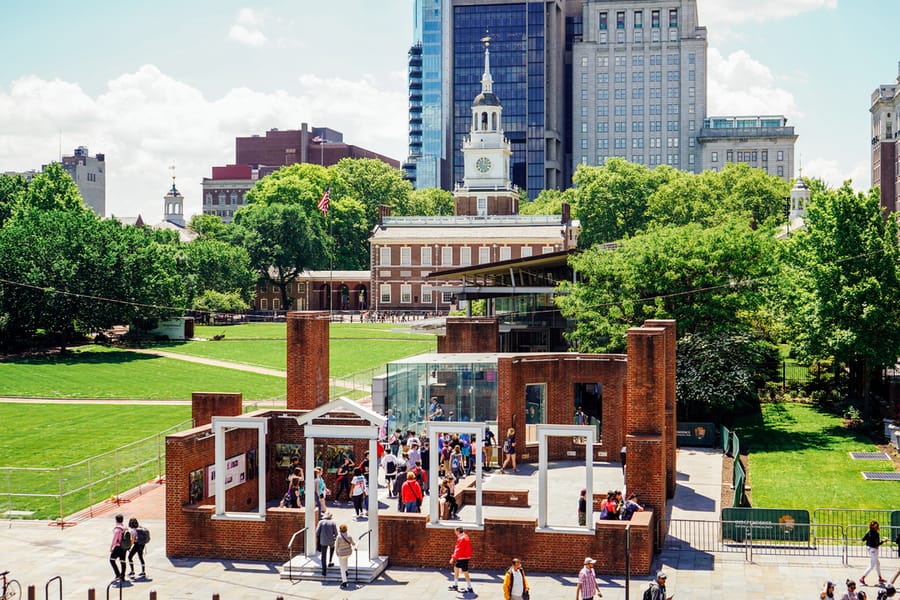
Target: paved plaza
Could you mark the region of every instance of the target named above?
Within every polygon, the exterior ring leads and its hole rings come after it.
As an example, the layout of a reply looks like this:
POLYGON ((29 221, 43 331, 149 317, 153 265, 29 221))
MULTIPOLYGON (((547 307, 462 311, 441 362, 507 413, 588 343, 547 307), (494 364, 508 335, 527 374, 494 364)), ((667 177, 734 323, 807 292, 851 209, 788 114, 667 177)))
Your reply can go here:
MULTIPOLYGON (((171 559, 165 558, 164 485, 147 485, 126 504, 94 507, 93 516, 78 515, 74 526, 62 528, 46 522, 22 521, 0 521, 0 570, 7 570, 25 586, 35 585, 38 598, 44 598, 44 584, 57 574, 63 578, 63 599, 87 599, 89 588, 95 588, 98 598, 105 598, 112 573, 108 560, 108 549, 115 512, 136 517, 153 531, 146 553, 148 579, 129 584, 121 590, 122 598, 148 598, 152 589, 160 600, 209 599, 216 593, 222 600, 267 598, 342 599, 428 598, 434 600, 459 598, 502 599, 502 572, 479 571, 477 555, 473 561, 473 594, 460 595, 447 590, 451 569, 423 570, 390 568, 375 582, 340 590, 337 583, 313 581, 292 582, 280 579, 277 564, 245 561, 194 559, 171 559)), ((657 567, 667 570, 669 592, 680 598, 728 598, 732 600, 768 598, 807 599, 815 597, 826 579, 839 582, 838 593, 843 593, 843 581, 849 577, 858 578, 867 564, 862 558, 852 559, 849 569, 842 566, 839 559, 791 557, 756 557, 753 563, 745 561, 743 554, 715 555, 692 551, 667 551, 657 557, 657 567)), ((678 488, 670 509, 670 518, 716 520, 720 511, 721 453, 703 449, 680 449, 678 455, 678 488)), ((575 502, 584 477, 583 467, 561 465, 552 472, 549 517, 552 524, 564 525, 574 520, 575 502)), ((546 574, 528 572, 534 600, 571 600, 575 593, 576 573, 546 574)), ((487 475, 484 488, 524 486, 530 490, 530 509, 489 508, 493 511, 536 515, 537 476, 533 467, 526 466, 519 475, 487 475)), ((650 577, 631 578, 627 597, 625 577, 601 577, 601 587, 604 600, 640 599, 650 577)), ((621 471, 618 465, 597 463, 594 476, 596 490, 621 487, 621 471)), ((350 505, 331 506, 337 523, 346 522, 357 535, 367 528, 366 521, 354 519, 350 505)), ((897 559, 882 560, 886 578, 897 568, 897 559)), ((529 549, 522 548, 522 557, 527 572, 529 549)), ((118 599, 120 590, 112 588, 109 597, 118 599)), ((382 506, 386 506, 385 490, 381 488, 382 506)), ((48 597, 59 598, 54 586, 48 597)), ((876 588, 865 588, 872 599, 876 588)), ((469 518, 463 508, 462 521, 469 518)), ((272 542, 286 545, 286 539, 272 542)))

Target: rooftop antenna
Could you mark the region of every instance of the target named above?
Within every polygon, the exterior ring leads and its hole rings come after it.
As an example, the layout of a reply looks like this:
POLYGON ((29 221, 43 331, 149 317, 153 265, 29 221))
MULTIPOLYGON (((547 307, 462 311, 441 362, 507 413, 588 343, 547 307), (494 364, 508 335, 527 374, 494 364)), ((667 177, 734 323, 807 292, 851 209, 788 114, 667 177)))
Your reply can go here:
POLYGON ((177 191, 175 183, 176 179, 176 167, 174 163, 174 162, 167 168, 171 171, 172 185, 172 190, 173 194, 177 191))

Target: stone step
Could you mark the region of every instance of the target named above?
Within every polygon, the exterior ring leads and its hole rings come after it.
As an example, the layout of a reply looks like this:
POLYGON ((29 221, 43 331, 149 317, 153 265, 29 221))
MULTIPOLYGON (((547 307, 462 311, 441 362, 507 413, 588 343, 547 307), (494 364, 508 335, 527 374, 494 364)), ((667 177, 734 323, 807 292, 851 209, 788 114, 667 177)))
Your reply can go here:
MULTIPOLYGON (((308 557, 301 555, 297 556, 280 566, 279 570, 281 579, 331 581, 340 581, 340 570, 336 556, 334 560, 334 566, 328 567, 326 576, 322 577, 321 559, 319 554, 308 557)), ((363 549, 349 557, 348 566, 348 580, 368 583, 376 579, 388 566, 388 556, 370 558, 367 551, 363 549)))

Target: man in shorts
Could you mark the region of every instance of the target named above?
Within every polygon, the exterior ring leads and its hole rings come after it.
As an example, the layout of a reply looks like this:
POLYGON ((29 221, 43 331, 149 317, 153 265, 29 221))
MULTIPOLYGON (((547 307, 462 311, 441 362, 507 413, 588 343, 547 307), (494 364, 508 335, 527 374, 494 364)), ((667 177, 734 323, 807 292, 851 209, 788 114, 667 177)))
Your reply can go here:
POLYGON ((472 548, 470 538, 464 531, 462 527, 456 527, 457 539, 455 545, 454 550, 449 562, 454 568, 454 582, 448 589, 471 593, 473 592, 469 571, 469 562, 472 556, 472 548), (467 589, 459 587, 459 571, 463 572, 467 586, 467 589))

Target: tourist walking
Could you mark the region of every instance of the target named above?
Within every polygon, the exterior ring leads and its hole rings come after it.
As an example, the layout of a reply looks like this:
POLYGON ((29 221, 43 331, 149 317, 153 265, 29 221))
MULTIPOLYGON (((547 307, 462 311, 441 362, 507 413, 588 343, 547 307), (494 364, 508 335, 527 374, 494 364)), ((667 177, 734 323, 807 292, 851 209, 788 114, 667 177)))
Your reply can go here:
POLYGON ((128 577, 135 578, 134 563, 134 557, 137 553, 141 567, 141 572, 139 577, 146 578, 146 573, 145 562, 143 554, 149 536, 147 530, 141 527, 137 518, 132 517, 129 521, 128 526, 130 535, 132 542, 132 546, 127 556, 129 568, 128 577))
POLYGON ((354 475, 351 483, 350 496, 352 500, 357 519, 364 514, 363 504, 367 491, 367 485, 366 480, 362 473, 361 469, 357 467, 354 471, 354 475))
POLYGON ((125 571, 126 550, 130 548, 130 532, 127 531, 124 525, 124 516, 121 514, 115 514, 115 524, 109 551, 110 552, 109 561, 113 569, 115 576, 115 581, 121 584, 125 581, 126 569, 125 571))
POLYGON ((524 569, 519 558, 513 558, 511 566, 504 575, 503 588, 505 600, 524 600, 524 595, 530 595, 530 591, 524 569))
POLYGON ((322 576, 327 577, 327 566, 333 566, 333 560, 335 548, 335 543, 338 536, 338 529, 333 521, 333 517, 331 513, 326 511, 316 527, 316 536, 321 554, 322 576))
POLYGON ((500 468, 500 473, 505 473, 505 469, 511 462, 514 472, 518 473, 516 462, 516 449, 515 428, 508 428, 507 435, 503 447, 503 451, 505 458, 503 463, 500 468))
POLYGON ((473 592, 469 571, 469 563, 472 557, 472 551, 471 542, 469 537, 461 526, 457 526, 455 530, 457 534, 457 538, 455 546, 449 562, 454 567, 454 582, 448 589, 471 593, 473 592), (462 572, 466 581, 467 589, 459 588, 459 573, 462 572))
POLYGON ((493 459, 493 448, 495 435, 490 428, 486 426, 483 439, 483 455, 484 459, 483 468, 490 470, 493 459))
POLYGON ((349 556, 352 554, 353 548, 356 544, 353 538, 348 532, 348 526, 342 523, 339 527, 339 532, 335 542, 335 553, 338 558, 342 584, 339 586, 343 589, 348 586, 347 573, 349 556))
POLYGON ((397 467, 401 464, 399 459, 394 455, 390 445, 381 460, 381 465, 382 469, 385 473, 386 485, 388 492, 388 497, 393 497, 393 485, 397 475, 397 467))
POLYGON ((865 577, 875 570, 878 577, 878 584, 884 584, 885 580, 882 576, 880 569, 879 550, 880 546, 888 540, 881 540, 879 532, 880 528, 879 524, 876 520, 872 520, 869 525, 869 529, 862 538, 866 545, 870 560, 868 567, 860 578, 859 583, 866 586, 865 577))
POLYGON ((592 600, 603 596, 597 585, 594 570, 594 564, 597 562, 589 556, 584 559, 584 565, 578 576, 578 583, 576 589, 576 600, 592 600))
POLYGON ((824 588, 820 593, 820 600, 835 600, 835 584, 830 581, 826 581, 824 588))
POLYGON ((405 512, 419 512, 419 507, 421 504, 423 497, 421 489, 417 481, 414 473, 408 472, 406 476, 406 480, 401 489, 401 500, 403 503, 405 512))
POLYGON ((323 476, 322 467, 316 467, 314 472, 315 476, 315 493, 316 507, 318 512, 318 516, 321 518, 325 511, 326 493, 327 487, 323 476))
POLYGON ((666 596, 666 586, 667 576, 664 571, 658 571, 655 581, 650 584, 651 597, 650 600, 671 600, 675 596, 673 595, 666 596))

